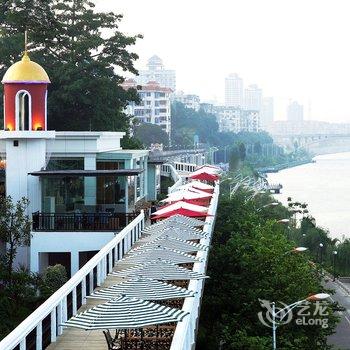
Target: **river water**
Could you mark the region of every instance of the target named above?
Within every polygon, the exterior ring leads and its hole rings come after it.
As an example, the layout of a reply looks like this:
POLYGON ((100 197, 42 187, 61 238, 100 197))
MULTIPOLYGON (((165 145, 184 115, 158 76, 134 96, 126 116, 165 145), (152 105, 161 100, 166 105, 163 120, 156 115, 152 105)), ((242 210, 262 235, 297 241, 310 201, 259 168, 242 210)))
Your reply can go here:
POLYGON ((308 202, 310 214, 315 218, 318 225, 329 230, 331 237, 342 239, 343 237, 350 238, 350 152, 348 153, 338 153, 314 157, 316 162, 295 167, 283 170, 277 173, 268 174, 268 179, 270 183, 280 183, 283 185, 282 194, 276 195, 276 199, 286 204, 288 196, 294 201, 308 202))

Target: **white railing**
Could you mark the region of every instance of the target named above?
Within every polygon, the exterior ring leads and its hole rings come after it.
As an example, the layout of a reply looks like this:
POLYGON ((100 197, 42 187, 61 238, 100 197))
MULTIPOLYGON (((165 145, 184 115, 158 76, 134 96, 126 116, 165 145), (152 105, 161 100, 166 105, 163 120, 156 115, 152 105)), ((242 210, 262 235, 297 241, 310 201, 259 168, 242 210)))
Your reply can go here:
MULTIPOLYGON (((204 280, 191 280, 189 284, 188 289, 196 292, 195 296, 191 298, 186 298, 182 310, 186 311, 190 313, 183 321, 178 323, 175 331, 170 350, 193 350, 196 340, 197 330, 199 318, 200 308, 204 285, 204 280)), ((217 184, 214 191, 214 194, 209 207, 208 214, 213 215, 206 218, 206 224, 204 227, 204 231, 208 234, 207 238, 201 240, 200 243, 208 245, 210 244, 215 222, 217 208, 219 195, 219 185, 217 184)), ((201 261, 203 262, 195 263, 193 270, 202 273, 206 273, 209 252, 207 250, 198 252, 197 257, 203 260, 201 261)))
POLYGON ((82 304, 86 304, 86 296, 92 293, 95 285, 100 286, 106 278, 108 273, 130 248, 140 236, 145 224, 145 217, 143 211, 132 222, 121 231, 107 244, 58 290, 0 342, 0 350, 11 350, 19 345, 20 350, 26 350, 26 345, 27 337, 35 328, 36 332, 35 346, 37 350, 43 350, 43 320, 50 315, 50 328, 51 330, 50 341, 55 342, 58 336, 62 335, 64 328, 59 325, 67 320, 68 314, 68 308, 67 297, 71 294, 72 305, 70 310, 75 316, 78 308, 78 302, 82 304), (77 289, 81 290, 81 295, 78 300, 77 289))
POLYGON ((162 164, 161 167, 161 175, 164 176, 170 177, 171 176, 170 165, 168 164, 162 164))
POLYGON ((195 171, 197 167, 197 165, 193 163, 173 162, 174 166, 177 171, 186 173, 190 173, 195 171))
POLYGON ((170 193, 176 190, 176 188, 182 185, 183 184, 183 180, 181 176, 179 175, 177 170, 174 165, 170 164, 171 163, 167 163, 162 165, 162 172, 166 172, 170 175, 174 182, 174 184, 170 187, 168 189, 168 193, 170 193))

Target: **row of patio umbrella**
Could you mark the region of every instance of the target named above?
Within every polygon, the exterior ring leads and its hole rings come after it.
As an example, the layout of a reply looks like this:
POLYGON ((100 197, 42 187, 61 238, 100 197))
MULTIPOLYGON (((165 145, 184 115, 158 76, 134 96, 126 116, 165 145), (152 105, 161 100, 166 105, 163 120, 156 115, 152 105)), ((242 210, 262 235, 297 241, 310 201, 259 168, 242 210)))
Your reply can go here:
POLYGON ((214 187, 211 183, 212 183, 219 179, 220 170, 216 167, 210 166, 203 166, 188 176, 189 179, 194 179, 194 176, 207 176, 207 178, 200 179, 208 182, 207 184, 200 181, 191 181, 184 185, 178 187, 175 191, 171 193, 162 201, 165 205, 159 208, 152 216, 153 221, 171 217, 177 214, 188 217, 198 217, 205 218, 208 214, 208 206, 213 194, 214 187))
POLYGON ((172 204, 163 207, 164 211, 154 217, 164 219, 155 223, 143 231, 143 236, 139 241, 140 246, 131 250, 118 264, 123 269, 116 271, 112 271, 110 275, 123 280, 123 281, 109 287, 96 290, 88 297, 90 298, 108 301, 83 312, 66 321, 63 325, 89 330, 98 329, 123 329, 138 328, 165 323, 181 321, 188 313, 181 310, 154 303, 152 301, 193 297, 195 292, 165 282, 168 281, 181 281, 207 278, 206 275, 178 265, 195 263, 202 261, 194 255, 189 254, 208 249, 206 245, 194 242, 206 237, 205 233, 199 228, 204 226, 205 222, 195 217, 200 217, 204 218, 207 214, 208 206, 203 206, 200 210, 201 216, 182 215, 183 211, 167 209, 173 205, 188 211, 198 210, 198 205, 177 200, 184 194, 189 201, 193 196, 201 200, 207 200, 208 205, 212 194, 213 186, 199 181, 193 181, 193 186, 184 185, 181 193, 173 197, 175 201, 167 201, 172 204))
MULTIPOLYGON (((149 248, 145 249, 141 247, 131 250, 126 258, 121 260, 120 264, 129 263, 135 266, 112 272, 112 276, 127 279, 121 283, 95 291, 89 298, 105 300, 110 300, 105 303, 94 307, 67 320, 63 325, 88 330, 141 328, 150 325, 181 321, 187 314, 180 310, 162 306, 146 300, 164 300, 168 299, 192 297, 194 292, 163 282, 168 281, 198 279, 208 278, 207 276, 177 265, 179 264, 199 262, 197 258, 183 252, 163 247, 149 248), (132 308, 139 309, 142 305, 142 313, 132 308)), ((178 216, 175 218, 166 220, 158 227, 164 229, 168 220, 170 225, 175 222, 189 231, 194 228, 187 224, 188 219, 178 216)), ((192 224, 203 224, 203 221, 195 220, 192 224)))

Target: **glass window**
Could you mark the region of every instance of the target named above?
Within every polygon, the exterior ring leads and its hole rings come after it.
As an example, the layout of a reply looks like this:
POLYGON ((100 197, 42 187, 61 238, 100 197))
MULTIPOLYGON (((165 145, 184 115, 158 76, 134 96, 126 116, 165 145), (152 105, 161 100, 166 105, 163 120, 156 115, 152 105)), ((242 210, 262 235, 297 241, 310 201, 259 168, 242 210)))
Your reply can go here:
POLYGON ((42 181, 42 198, 43 202, 42 209, 43 213, 65 213, 83 209, 84 203, 84 177, 44 177, 42 181))
POLYGON ((139 174, 136 178, 136 195, 137 199, 140 198, 141 194, 141 174, 139 174))
POLYGON ((128 202, 129 211, 131 208, 132 210, 135 203, 135 177, 133 176, 129 176, 128 179, 128 202))
MULTIPOLYGON (((125 203, 125 177, 107 176, 99 176, 97 179, 97 204, 101 205, 114 204, 118 204, 125 203)), ((124 162, 108 160, 108 161, 97 160, 97 170, 116 170, 124 168, 124 162)))
POLYGON ((29 130, 29 121, 31 117, 30 104, 30 97, 28 92, 24 91, 22 91, 17 95, 17 99, 16 103, 18 107, 17 114, 17 129, 20 130, 29 130))
POLYGON ((84 158, 51 158, 48 163, 46 169, 49 170, 83 170, 84 168, 84 158))

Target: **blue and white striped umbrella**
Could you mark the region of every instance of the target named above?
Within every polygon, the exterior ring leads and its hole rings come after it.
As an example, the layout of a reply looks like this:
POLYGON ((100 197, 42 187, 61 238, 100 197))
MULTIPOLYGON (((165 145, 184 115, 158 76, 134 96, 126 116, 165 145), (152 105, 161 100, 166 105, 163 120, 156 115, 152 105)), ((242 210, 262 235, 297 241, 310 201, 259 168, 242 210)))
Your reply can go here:
POLYGON ((61 325, 64 326, 88 330, 121 329, 142 328, 148 326, 182 321, 189 313, 178 309, 172 308, 136 298, 131 298, 122 295, 105 303, 96 306, 73 317, 61 325))
POLYGON ((193 297, 195 293, 190 290, 156 280, 145 278, 134 278, 106 288, 103 288, 93 292, 88 298, 99 299, 105 299, 109 300, 115 298, 121 294, 127 297, 135 297, 140 299, 153 301, 160 300, 176 299, 180 298, 193 297))
POLYGON ((123 259, 118 262, 120 264, 136 264, 145 263, 149 261, 159 260, 158 259, 171 261, 176 264, 182 264, 199 262, 202 260, 195 258, 197 257, 184 253, 184 252, 165 247, 163 246, 151 247, 147 249, 142 249, 142 245, 140 248, 131 250, 129 253, 130 255, 123 259))
POLYGON ((182 223, 187 224, 194 227, 200 226, 204 226, 206 223, 207 222, 194 218, 185 216, 183 215, 177 214, 168 218, 167 221, 170 222, 182 223))
POLYGON ((153 247, 157 248, 162 247, 179 251, 188 253, 193 252, 204 251, 208 249, 208 247, 202 244, 198 244, 193 242, 189 242, 185 240, 174 238, 167 236, 162 236, 154 239, 154 240, 144 244, 140 247, 133 250, 132 253, 142 250, 149 249, 153 247))
POLYGON ((176 229, 165 229, 152 232, 145 235, 137 242, 141 243, 148 242, 152 241, 161 237, 167 237, 176 239, 180 239, 185 241, 194 240, 199 240, 207 237, 204 233, 203 233, 184 230, 178 228, 176 229))
POLYGON ((123 278, 124 277, 133 278, 142 276, 144 278, 149 278, 159 280, 169 281, 174 280, 188 280, 195 279, 193 280, 208 278, 206 275, 190 270, 186 268, 180 267, 170 261, 162 260, 155 260, 157 261, 152 261, 142 264, 118 271, 111 272, 111 275, 123 278))
POLYGON ((146 234, 149 232, 152 232, 164 229, 173 229, 192 230, 199 230, 200 232, 204 232, 203 231, 190 225, 185 223, 175 222, 168 222, 164 220, 150 226, 149 226, 143 230, 143 233, 146 234))

